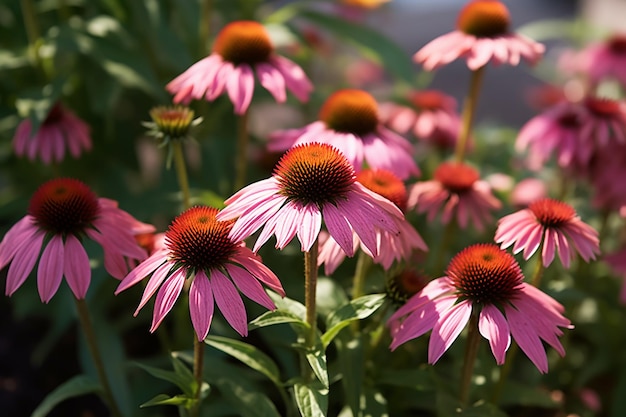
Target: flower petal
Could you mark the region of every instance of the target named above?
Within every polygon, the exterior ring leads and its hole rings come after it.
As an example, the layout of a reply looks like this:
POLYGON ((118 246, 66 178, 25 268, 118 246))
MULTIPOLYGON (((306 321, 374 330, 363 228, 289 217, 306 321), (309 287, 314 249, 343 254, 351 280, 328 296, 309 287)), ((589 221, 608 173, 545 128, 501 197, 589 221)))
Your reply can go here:
POLYGON ((489 341, 491 349, 497 364, 502 365, 505 360, 505 355, 510 345, 511 341, 510 333, 508 324, 504 316, 497 307, 490 305, 485 305, 481 311, 478 325, 481 335, 489 341))
POLYGON ((73 234, 68 234, 66 238, 65 245, 64 273, 67 283, 77 299, 84 299, 89 288, 91 276, 91 270, 88 256, 85 249, 77 238, 73 234))
POLYGON ((169 312, 178 298, 183 287, 185 280, 184 274, 180 270, 176 273, 172 274, 163 284, 159 290, 155 302, 154 307, 152 324, 149 332, 154 332, 159 326, 165 317, 169 312))
POLYGON ((428 362, 433 365, 451 345, 461 332, 466 325, 472 312, 472 305, 467 299, 455 305, 443 313, 439 318, 432 331, 429 343, 428 352, 428 362))
POLYGON ((189 304, 190 314, 193 326, 199 341, 204 340, 208 334, 214 313, 214 303, 213 294, 210 281, 206 274, 202 271, 198 271, 191 284, 189 292, 189 304))
POLYGON ((213 271, 211 275, 213 293, 218 307, 230 325, 242 336, 246 336, 248 331, 247 324, 247 318, 245 308, 242 299, 234 285, 225 275, 218 271, 213 271))
POLYGON ((38 267, 37 276, 38 292, 43 303, 48 303, 58 289, 62 279, 65 259, 63 238, 59 235, 54 235, 44 249, 38 267))

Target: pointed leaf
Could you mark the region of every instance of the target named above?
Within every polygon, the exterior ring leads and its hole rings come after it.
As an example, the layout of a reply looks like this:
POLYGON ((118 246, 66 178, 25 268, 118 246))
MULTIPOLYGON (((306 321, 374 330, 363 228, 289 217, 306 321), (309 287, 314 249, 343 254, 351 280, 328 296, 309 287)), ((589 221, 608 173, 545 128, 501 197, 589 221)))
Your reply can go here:
POLYGON ((141 408, 160 405, 176 405, 174 406, 182 405, 186 408, 190 407, 194 400, 194 399, 188 397, 183 395, 180 395, 172 397, 164 394, 159 394, 150 400, 144 403, 139 406, 141 408))
POLYGON ((315 348, 311 350, 306 350, 305 356, 307 360, 314 372, 316 376, 325 388, 329 388, 329 380, 327 368, 327 364, 326 355, 323 347, 321 343, 317 343, 315 348))
POLYGON ((354 300, 335 311, 330 314, 327 319, 327 330, 322 336, 322 342, 326 348, 340 331, 352 321, 363 319, 368 317, 376 311, 385 302, 385 295, 381 294, 373 294, 364 296, 354 300))
POLYGON ((299 383, 294 385, 294 392, 297 405, 302 417, 324 417, 327 415, 328 403, 328 390, 320 385, 317 381, 310 384, 303 384, 299 383))
POLYGON ((187 396, 192 397, 195 390, 194 391, 195 382, 193 378, 189 379, 185 376, 175 372, 161 369, 135 362, 134 364, 147 372, 153 376, 159 379, 167 381, 172 383, 179 387, 187 396))
POLYGON ((296 315, 288 311, 276 310, 266 312, 249 323, 249 329, 251 330, 271 325, 287 323, 296 325, 307 330, 310 326, 306 322, 296 315))
POLYGON ((362 338, 356 338, 348 341, 346 337, 341 337, 336 341, 337 353, 337 361, 342 377, 341 381, 346 402, 350 408, 354 416, 360 416, 362 391, 364 383, 365 373, 365 366, 364 368, 365 359, 362 338))
POLYGON ((57 405, 67 399, 90 393, 96 392, 100 390, 100 384, 93 379, 84 375, 78 375, 65 382, 48 394, 31 415, 31 417, 45 417, 57 405))

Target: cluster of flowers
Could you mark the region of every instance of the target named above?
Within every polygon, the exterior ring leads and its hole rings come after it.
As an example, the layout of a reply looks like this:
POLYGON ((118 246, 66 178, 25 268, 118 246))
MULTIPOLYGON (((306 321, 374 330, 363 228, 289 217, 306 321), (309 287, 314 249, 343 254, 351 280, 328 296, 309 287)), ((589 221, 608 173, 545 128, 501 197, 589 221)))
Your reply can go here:
MULTIPOLYGON (((359 248, 388 271, 396 260, 410 262, 415 251, 427 252, 427 244, 403 215, 410 211, 426 214, 427 218, 481 231, 495 224, 492 213, 503 206, 490 185, 470 163, 459 160, 442 162, 429 179, 406 186, 405 182, 420 176, 413 144, 402 135, 411 132, 421 141, 445 150, 457 146, 462 127, 454 99, 439 91, 412 91, 404 104, 380 103, 363 90, 345 89, 332 93, 321 107, 318 120, 300 128, 276 132, 269 137, 268 151, 285 152, 269 178, 246 186, 225 201, 225 210, 194 206, 178 216, 149 254, 137 245, 135 235, 155 231, 118 208, 115 202, 96 197, 85 185, 74 179, 55 179, 43 185, 33 196, 27 215, 8 232, 0 244, 0 269, 10 264, 5 293, 13 295, 39 261, 37 280, 42 301, 48 302, 56 292, 64 275, 76 298, 86 297, 91 269, 81 241, 87 237, 103 246, 105 267, 114 277, 122 279, 118 293, 149 277, 138 311, 156 294, 151 332, 159 326, 183 291, 188 289, 191 320, 199 341, 207 337, 216 304, 228 322, 240 335, 247 335, 247 315, 239 292, 268 309, 276 308, 261 284, 285 296, 280 281, 255 252, 274 235, 277 249, 282 249, 296 236, 304 253, 321 241, 319 264, 331 275, 347 255, 352 257, 359 248), (243 241, 261 230, 251 250, 243 241)), ((488 340, 497 363, 502 365, 512 337, 541 372, 549 370, 542 340, 564 354, 558 338, 571 324, 559 303, 524 280, 520 266, 506 248, 528 260, 536 253, 546 268, 558 256, 567 269, 578 254, 587 262, 599 254, 598 234, 564 201, 523 193, 517 202, 523 209, 499 219, 493 242, 471 245, 453 258, 443 276, 428 283, 388 319, 393 349, 431 330, 428 362, 436 363, 476 313, 480 333, 488 340)), ((588 78, 588 93, 575 101, 565 96, 522 128, 515 143, 518 151, 528 150, 528 166, 538 170, 554 156, 563 171, 587 179, 597 192, 594 202, 602 209, 613 210, 626 206, 624 184, 613 179, 623 171, 626 142, 626 110, 622 102, 593 95, 594 87, 610 76, 626 85, 626 39, 618 36, 582 52, 575 72, 588 78)), ((244 114, 251 104, 256 79, 279 102, 285 102, 287 90, 303 101, 308 99, 313 84, 295 63, 277 54, 262 24, 243 20, 226 25, 216 39, 212 53, 166 85, 176 104, 198 99, 213 100, 226 92, 237 114, 244 114)), ((511 31, 507 8, 497 0, 473 0, 461 11, 457 30, 432 41, 414 55, 415 61, 431 71, 462 57, 471 70, 479 70, 489 63, 517 65, 522 58, 533 65, 542 57, 544 46, 511 31)), ((15 153, 48 163, 62 160, 66 146, 74 157, 91 148, 88 127, 60 104, 55 106, 34 137, 25 121, 15 134, 15 153)), ((176 125, 177 112, 154 116, 157 126, 176 125)), ((626 271, 625 253, 612 257, 617 268, 626 271)))

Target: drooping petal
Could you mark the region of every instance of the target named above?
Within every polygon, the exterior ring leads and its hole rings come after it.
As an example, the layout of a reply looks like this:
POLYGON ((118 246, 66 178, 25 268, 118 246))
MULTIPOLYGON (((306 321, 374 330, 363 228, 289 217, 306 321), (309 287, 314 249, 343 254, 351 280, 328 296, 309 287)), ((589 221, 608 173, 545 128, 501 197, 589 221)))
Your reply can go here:
POLYGON ((128 273, 126 276, 121 282, 115 292, 116 295, 141 281, 147 276, 149 275, 163 263, 166 262, 167 251, 163 250, 159 250, 153 254, 128 273))
POLYGON ((70 288, 77 299, 84 299, 90 284, 91 274, 91 270, 88 256, 85 249, 77 238, 73 234, 68 234, 66 238, 65 245, 64 273, 67 282, 70 288))
POLYGON ((481 335, 488 340, 493 354, 497 364, 502 365, 505 360, 505 355, 510 345, 511 341, 510 333, 508 324, 504 316, 497 307, 490 305, 485 305, 481 311, 478 325, 481 335))
POLYGON ((236 66, 226 80, 226 86, 229 97, 234 106, 234 110, 236 114, 240 115, 246 112, 251 102, 254 90, 254 75, 249 65, 245 64, 241 64, 236 66))
POLYGON ((528 321, 527 317, 524 313, 509 305, 505 305, 505 312, 506 316, 512 336, 522 350, 538 369, 542 373, 547 373, 548 369, 548 365, 546 353, 542 343, 532 323, 528 321))
POLYGON ((45 235, 45 233, 40 231, 33 236, 30 240, 22 242, 19 246, 11 263, 7 274, 6 287, 6 295, 10 296, 21 286, 32 270, 39 256, 45 235))
POLYGON ((466 325, 472 312, 472 306, 468 299, 457 304, 443 313, 439 318, 432 331, 429 343, 428 352, 428 362, 433 365, 452 344, 466 325))
POLYGON ((271 65, 266 63, 258 63, 255 67, 257 75, 262 86, 267 89, 278 103, 282 103, 286 101, 285 80, 281 72, 271 65))
POLYGON ((37 276, 38 292, 43 303, 48 303, 59 288, 63 275, 65 254, 64 253, 64 245, 62 236, 58 235, 54 235, 50 240, 44 249, 38 267, 37 276))
POLYGON ((203 271, 198 271, 195 276, 191 284, 189 292, 189 304, 190 314, 193 326, 199 341, 204 340, 208 334, 214 313, 214 302, 213 293, 210 280, 203 271))
POLYGON ((249 248, 242 247, 232 256, 232 260, 242 265, 254 276, 266 285, 275 291, 283 297, 285 296, 285 292, 279 279, 271 270, 260 261, 260 258, 256 258, 249 248))
POLYGON ((274 310, 275 306, 272 300, 267 294, 259 282, 251 273, 244 269, 232 264, 227 264, 226 269, 238 289, 250 299, 265 307, 270 310, 274 310))
MULTIPOLYGON (((138 306, 134 314, 136 316, 140 310, 156 292, 167 277, 173 267, 173 265, 169 262, 165 262, 155 270, 145 287, 142 297, 138 306)), ((176 271, 171 274, 174 275, 180 275, 185 279, 185 271, 182 267, 176 271)))
POLYGON ((242 299, 233 283, 223 274, 215 269, 211 276, 213 293, 218 307, 229 324, 242 336, 247 336, 247 317, 244 305, 242 299))
POLYGON ((154 306, 153 317, 150 332, 154 332, 159 326, 165 317, 173 307, 181 292, 185 279, 184 275, 180 273, 174 273, 166 280, 158 291, 154 306))

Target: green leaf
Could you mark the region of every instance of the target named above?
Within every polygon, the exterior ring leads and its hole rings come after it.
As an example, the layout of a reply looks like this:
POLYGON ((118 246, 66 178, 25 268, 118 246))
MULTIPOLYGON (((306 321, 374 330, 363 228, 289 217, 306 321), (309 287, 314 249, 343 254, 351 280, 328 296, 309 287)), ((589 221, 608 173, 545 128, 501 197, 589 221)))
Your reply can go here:
POLYGON ((423 368, 416 369, 396 370, 389 370, 381 369, 376 379, 379 384, 401 387, 405 387, 419 391, 432 391, 434 388, 434 383, 429 369, 423 368))
POLYGON ((282 297, 276 293, 272 292, 267 293, 275 304, 278 310, 286 311, 291 313, 303 321, 306 321, 306 307, 301 303, 295 300, 291 299, 287 297, 282 297))
POLYGON ((365 378, 365 358, 362 339, 358 338, 350 340, 346 337, 339 337, 336 342, 337 352, 337 361, 342 377, 341 381, 344 393, 345 401, 351 409, 354 416, 359 416, 359 412, 361 408, 361 401, 364 378, 365 378))
POLYGON ((347 21, 341 18, 310 10, 299 12, 299 17, 306 19, 319 26, 328 30, 358 47, 364 55, 374 59, 383 65, 387 69, 396 76, 410 83, 413 82, 416 72, 415 68, 408 54, 395 43, 384 36, 378 31, 359 24, 347 21))
POLYGON ((174 406, 182 405, 186 408, 190 407, 195 400, 184 395, 179 395, 172 397, 165 394, 159 394, 150 400, 144 403, 139 406, 141 408, 160 405, 176 405, 174 406))
POLYGON ((279 413, 272 402, 267 396, 257 391, 249 390, 232 380, 224 378, 219 378, 213 382, 228 401, 239 413, 243 417, 280 417, 279 413))
POLYGON ((361 406, 362 412, 358 415, 366 417, 372 416, 381 417, 388 417, 389 415, 387 409, 387 401, 381 392, 372 388, 366 388, 365 391, 361 397, 361 406))
POLYGON ((330 314, 327 319, 327 330, 322 336, 322 342, 326 348, 340 331, 352 321, 363 319, 368 317, 376 311, 385 301, 385 294, 373 294, 364 296, 354 300, 335 311, 330 314))
POLYGON ((315 348, 312 350, 308 350, 304 353, 307 360, 314 372, 316 376, 326 389, 329 385, 329 380, 327 368, 327 364, 326 355, 324 351, 323 347, 321 343, 317 343, 315 348))
POLYGON ((218 336, 209 336, 205 339, 205 343, 239 360, 251 368, 261 373, 267 377, 278 386, 281 386, 280 373, 278 367, 272 359, 263 352, 254 346, 240 341, 218 336))
POLYGON ((31 415, 31 417, 44 417, 58 404, 67 399, 99 391, 100 387, 99 383, 90 377, 83 375, 78 375, 65 382, 48 394, 31 415))
POLYGON ((296 402, 302 416, 303 417, 326 417, 328 406, 328 389, 322 387, 318 381, 308 384, 304 384, 298 383, 294 385, 294 390, 296 402))
POLYGON ((194 393, 195 382, 192 377, 190 381, 185 374, 185 376, 175 372, 161 369, 135 362, 134 364, 147 372, 153 376, 159 379, 167 381, 172 383, 179 387, 188 397, 192 397, 194 393))
POLYGON ((265 313, 255 319, 249 323, 249 329, 252 330, 254 329, 272 325, 285 323, 294 324, 302 328, 307 329, 310 327, 306 322, 296 315, 292 313, 287 311, 277 310, 273 310, 265 313))

